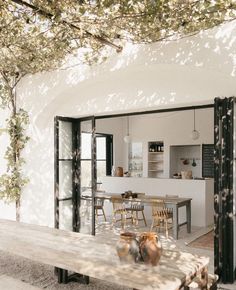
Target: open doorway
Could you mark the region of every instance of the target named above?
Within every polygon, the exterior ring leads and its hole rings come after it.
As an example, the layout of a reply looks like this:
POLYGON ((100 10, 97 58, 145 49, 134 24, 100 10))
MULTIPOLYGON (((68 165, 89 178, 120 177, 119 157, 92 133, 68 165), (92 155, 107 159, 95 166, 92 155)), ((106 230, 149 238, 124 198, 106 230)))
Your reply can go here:
MULTIPOLYGON (((196 167, 198 166, 198 170, 191 175, 196 179, 188 180, 189 184, 193 181, 203 181, 203 148, 203 144, 212 146, 216 141, 214 139, 214 132, 213 113, 214 115, 213 105, 166 110, 158 112, 143 112, 114 116, 96 116, 94 119, 94 126, 91 135, 91 141, 92 153, 90 161, 91 167, 91 189, 92 195, 89 196, 90 200, 91 217, 90 221, 95 234, 95 217, 93 203, 94 205, 94 194, 98 187, 110 191, 117 190, 111 187, 117 186, 113 181, 110 188, 106 182, 111 174, 111 170, 105 169, 106 158, 97 158, 96 150, 98 145, 95 140, 95 128, 102 135, 112 136, 113 145, 111 161, 109 167, 110 169, 113 163, 115 167, 123 167, 123 171, 127 173, 127 176, 131 175, 131 171, 139 170, 139 177, 150 178, 150 171, 161 171, 162 175, 160 179, 162 179, 163 185, 159 190, 166 191, 165 179, 177 179, 173 176, 179 176, 179 171, 191 171, 179 169, 182 165, 185 169, 189 166, 196 167), (186 142, 184 138, 191 136, 191 132, 193 128, 192 112, 196 109, 196 117, 199 117, 196 123, 197 129, 200 123, 204 130, 209 129, 209 121, 198 115, 200 111, 211 110, 211 115, 205 114, 211 118, 211 124, 210 133, 202 134, 201 139, 186 142), (141 148, 141 155, 134 150, 130 144, 124 144, 124 136, 127 135, 127 116, 129 116, 129 133, 133 139, 131 143, 140 141, 140 132, 147 134, 152 128, 155 132, 155 136, 148 136, 139 148, 141 148), (152 150, 163 155, 162 168, 151 168, 158 160, 148 158, 152 150), (176 154, 180 156, 173 162, 171 155, 171 146, 193 146, 189 152, 184 152, 184 148, 180 148, 176 154), (173 133, 170 133, 167 127, 162 128, 162 134, 158 133, 158 127, 161 123, 161 119, 167 119, 168 117, 172 117, 172 121, 170 127, 173 133), (179 126, 175 118, 179 115, 176 113, 180 113, 180 119, 186 126, 179 126), (100 169, 99 177, 97 180, 97 166, 99 161, 103 164, 100 169), (172 137, 172 142, 164 137, 165 133, 172 137), (190 117, 188 120, 184 118, 184 113, 189 113, 190 117), (179 141, 173 141, 173 134, 177 135, 179 141), (177 161, 181 163, 174 170, 173 166, 177 161), (163 114, 161 118, 159 114, 163 114), (118 130, 118 122, 120 130, 118 130), (139 165, 142 161, 142 166, 139 165), (108 187, 104 188, 105 184, 108 187)), ((213 224, 213 182, 204 185, 209 191, 211 195, 205 193, 205 200, 199 202, 199 208, 204 208, 204 215, 198 213, 197 221, 203 219, 205 223, 213 224), (210 205, 210 210, 206 207, 210 205)), ((119 193, 131 188, 127 185, 127 181, 132 179, 123 179, 123 186, 119 187, 119 193)), ((222 258, 222 251, 215 253, 215 262, 220 261, 219 256, 222 258)), ((223 282, 232 281, 232 271, 235 267, 234 264, 231 268, 231 276, 227 278, 223 282)), ((143 183, 140 179, 136 179, 135 183, 138 188, 143 183)), ((196 190, 197 186, 191 185, 188 192, 196 190)), ((83 199, 81 193, 77 192, 77 200, 83 199)), ((180 223, 185 213, 180 212, 179 217, 180 223)), ((215 242, 215 248, 220 239, 216 235, 215 242)), ((81 206, 77 201, 77 212, 73 213, 78 216, 78 206, 81 206)), ((80 147, 80 139, 77 134, 78 141, 77 146, 80 147)), ((235 232, 230 227, 231 235, 235 232)), ((194 201, 199 195, 195 194, 194 201)), ((77 123, 81 119, 76 119, 77 123)), ((82 170, 80 167, 78 173, 82 170)), ((183 186, 180 191, 183 192, 183 186)), ((232 254, 234 252, 231 246, 232 254)), ((80 231, 77 227, 75 230, 80 231)), ((82 177, 78 177, 78 181, 82 177)))

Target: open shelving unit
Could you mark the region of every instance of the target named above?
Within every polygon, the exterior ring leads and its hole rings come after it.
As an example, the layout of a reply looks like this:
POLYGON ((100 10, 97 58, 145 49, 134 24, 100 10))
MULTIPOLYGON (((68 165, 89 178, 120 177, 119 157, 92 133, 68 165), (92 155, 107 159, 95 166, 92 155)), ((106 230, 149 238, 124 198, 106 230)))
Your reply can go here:
POLYGON ((164 152, 164 145, 163 141, 151 141, 153 142, 148 142, 148 177, 155 178, 161 177, 163 176, 164 166, 163 168, 164 152))

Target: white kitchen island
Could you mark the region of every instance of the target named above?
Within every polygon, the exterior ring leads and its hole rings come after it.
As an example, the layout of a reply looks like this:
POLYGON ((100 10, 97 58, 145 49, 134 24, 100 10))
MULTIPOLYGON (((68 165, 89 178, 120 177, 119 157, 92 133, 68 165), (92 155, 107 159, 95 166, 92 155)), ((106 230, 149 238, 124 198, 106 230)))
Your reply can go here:
MULTIPOLYGON (((191 211, 192 215, 192 226, 206 227, 212 225, 214 222, 214 179, 208 179, 203 180, 193 179, 178 179, 156 178, 127 177, 114 177, 108 176, 102 178, 102 189, 110 193, 121 193, 128 190, 132 190, 134 192, 143 192, 148 195, 155 195, 159 196, 172 195, 177 195, 180 197, 185 197, 192 198, 192 207, 191 211)), ((180 210, 179 217, 179 222, 186 220, 185 211, 180 210)), ((146 206, 145 207, 145 213, 149 219, 151 217, 151 208, 146 206)))

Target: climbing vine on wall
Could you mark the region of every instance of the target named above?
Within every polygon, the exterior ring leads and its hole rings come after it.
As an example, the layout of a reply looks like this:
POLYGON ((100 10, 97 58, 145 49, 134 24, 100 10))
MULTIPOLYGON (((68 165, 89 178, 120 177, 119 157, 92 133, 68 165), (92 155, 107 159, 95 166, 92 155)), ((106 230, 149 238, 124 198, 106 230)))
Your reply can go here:
POLYGON ((10 77, 6 74, 2 72, 2 81, 0 87, 0 97, 1 103, 0 104, 3 109, 7 107, 9 108, 11 112, 9 117, 6 121, 6 128, 9 135, 9 144, 6 151, 5 156, 6 161, 7 159, 7 169, 6 173, 0 176, 0 198, 10 202, 15 201, 16 203, 16 220, 20 220, 20 198, 22 189, 26 184, 29 180, 22 174, 22 167, 25 161, 22 157, 22 150, 24 149, 29 137, 25 135, 25 130, 29 122, 28 113, 22 109, 17 109, 16 102, 16 85, 20 79, 19 75, 16 77, 10 77))
POLYGON ((21 152, 24 148, 29 138, 29 137, 25 136, 25 129, 29 122, 27 112, 21 109, 15 114, 11 115, 7 121, 7 130, 9 134, 10 139, 10 143, 6 150, 5 157, 7 160, 7 173, 0 177, 0 197, 10 201, 14 201, 20 198, 21 189, 27 182, 27 178, 23 178, 21 175, 22 167, 24 160, 21 156, 21 152))

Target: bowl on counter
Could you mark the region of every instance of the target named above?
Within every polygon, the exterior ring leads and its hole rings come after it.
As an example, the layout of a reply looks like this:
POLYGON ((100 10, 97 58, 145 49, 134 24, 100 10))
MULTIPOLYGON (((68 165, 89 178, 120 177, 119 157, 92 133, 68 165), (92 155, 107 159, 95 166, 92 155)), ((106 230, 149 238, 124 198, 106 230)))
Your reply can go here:
POLYGON ((173 178, 176 179, 181 179, 181 176, 177 176, 173 175, 173 178))
POLYGON ((179 173, 175 173, 174 175, 173 173, 173 178, 176 179, 181 179, 181 174, 179 173))
POLYGON ((181 171, 181 175, 182 179, 192 179, 192 171, 190 170, 186 171, 181 171))

